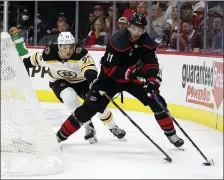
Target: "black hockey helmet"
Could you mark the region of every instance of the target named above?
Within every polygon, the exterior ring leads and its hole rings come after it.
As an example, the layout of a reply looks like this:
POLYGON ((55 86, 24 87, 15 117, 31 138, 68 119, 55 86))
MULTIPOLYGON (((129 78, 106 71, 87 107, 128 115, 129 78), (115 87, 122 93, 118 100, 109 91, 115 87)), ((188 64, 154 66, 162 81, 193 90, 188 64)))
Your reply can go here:
POLYGON ((129 23, 134 25, 137 26, 138 26, 144 29, 147 24, 146 16, 143 14, 135 12, 131 17, 129 21, 129 23))

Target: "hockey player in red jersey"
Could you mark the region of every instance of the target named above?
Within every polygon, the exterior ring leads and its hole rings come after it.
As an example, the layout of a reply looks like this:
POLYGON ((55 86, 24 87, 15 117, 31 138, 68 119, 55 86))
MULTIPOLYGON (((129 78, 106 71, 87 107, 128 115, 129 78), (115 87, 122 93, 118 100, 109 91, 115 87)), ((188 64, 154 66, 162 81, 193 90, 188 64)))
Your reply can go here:
MULTIPOLYGON (((179 147, 183 145, 184 141, 176 135, 176 131, 172 119, 167 115, 150 94, 157 91, 158 92, 162 79, 158 76, 159 68, 158 60, 155 53, 157 45, 145 31, 145 27, 147 24, 146 17, 143 15, 135 12, 130 19, 129 25, 127 29, 121 30, 114 34, 110 41, 108 42, 105 53, 101 60, 101 71, 97 79, 94 80, 85 100, 84 104, 76 109, 73 114, 69 116, 57 133, 57 137, 62 141, 66 139, 80 128, 80 122, 84 123, 93 117, 98 112, 103 112, 103 111, 110 101, 106 97, 100 94, 99 91, 104 91, 111 97, 112 97, 119 92, 126 91, 135 97, 145 105, 150 107, 154 114, 156 120, 166 136, 174 146, 179 147), (69 125, 69 131, 65 132, 62 126, 69 125), (139 81, 137 77, 142 77, 145 81, 145 83, 139 81)), ((163 97, 158 93, 157 95, 166 108, 167 105, 163 97)))
MULTIPOLYGON (((58 44, 51 44, 45 48, 42 53, 38 52, 26 58, 23 58, 24 65, 28 68, 30 67, 41 66, 48 67, 49 69, 48 76, 49 74, 49 84, 54 93, 59 100, 66 105, 72 113, 77 107, 81 105, 79 101, 78 96, 84 100, 89 89, 89 85, 97 76, 98 72, 94 62, 92 58, 86 49, 75 42, 74 36, 69 32, 61 32, 58 37, 58 44)), ((101 120, 109 129, 113 135, 120 139, 124 137, 126 133, 125 131, 117 126, 112 114, 106 107, 102 113, 98 113, 98 116, 101 120)), ((91 120, 83 124, 86 129, 86 134, 84 138, 91 143, 97 142, 96 134, 91 120)), ((69 131, 69 126, 67 130, 66 128, 67 125, 62 125, 64 131, 69 131)))

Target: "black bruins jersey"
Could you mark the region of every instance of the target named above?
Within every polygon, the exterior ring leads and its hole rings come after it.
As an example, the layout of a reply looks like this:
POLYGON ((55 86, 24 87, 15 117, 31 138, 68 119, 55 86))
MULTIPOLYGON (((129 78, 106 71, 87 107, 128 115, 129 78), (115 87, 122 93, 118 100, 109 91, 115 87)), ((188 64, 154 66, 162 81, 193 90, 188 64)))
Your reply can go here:
POLYGON ((71 83, 77 83, 86 80, 84 76, 85 72, 88 70, 92 70, 97 71, 97 69, 92 58, 89 54, 87 50, 83 47, 77 44, 74 52, 70 59, 68 59, 64 60, 60 58, 58 53, 59 49, 57 44, 52 44, 47 47, 46 47, 42 53, 40 52, 33 54, 30 58, 32 65, 37 66, 41 66, 48 67, 49 69, 49 74, 48 72, 50 82, 53 82, 59 79, 63 79, 71 83))

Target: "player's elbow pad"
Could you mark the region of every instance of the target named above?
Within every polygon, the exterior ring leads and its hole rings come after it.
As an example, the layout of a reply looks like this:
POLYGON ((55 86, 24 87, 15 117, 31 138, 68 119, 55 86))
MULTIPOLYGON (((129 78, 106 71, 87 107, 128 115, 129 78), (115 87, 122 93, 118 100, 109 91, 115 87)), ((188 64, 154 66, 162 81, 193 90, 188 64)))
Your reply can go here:
POLYGON ((85 74, 84 75, 88 82, 89 83, 90 83, 95 79, 97 78, 97 73, 98 75, 97 71, 93 70, 86 70, 85 74))
POLYGON ((30 57, 26 58, 25 59, 24 57, 23 62, 26 68, 36 67, 33 65, 32 65, 30 57))

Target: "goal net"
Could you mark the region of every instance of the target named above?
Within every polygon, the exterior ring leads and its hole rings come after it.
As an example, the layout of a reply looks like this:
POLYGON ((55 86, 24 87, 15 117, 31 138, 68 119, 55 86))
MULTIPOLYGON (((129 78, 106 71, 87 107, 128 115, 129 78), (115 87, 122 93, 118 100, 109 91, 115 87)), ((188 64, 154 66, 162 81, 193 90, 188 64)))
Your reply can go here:
POLYGON ((63 171, 62 154, 58 143, 57 142, 55 134, 51 125, 44 117, 40 104, 37 99, 36 95, 29 78, 27 71, 20 58, 13 42, 9 34, 5 32, 1 32, 1 62, 0 60, 1 67, 1 107, 1 176, 14 176, 41 175, 45 175, 58 173, 63 171))

